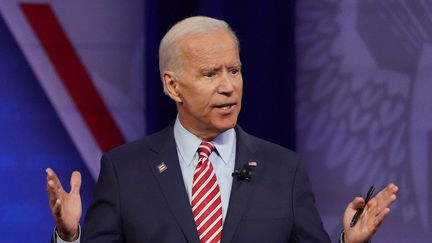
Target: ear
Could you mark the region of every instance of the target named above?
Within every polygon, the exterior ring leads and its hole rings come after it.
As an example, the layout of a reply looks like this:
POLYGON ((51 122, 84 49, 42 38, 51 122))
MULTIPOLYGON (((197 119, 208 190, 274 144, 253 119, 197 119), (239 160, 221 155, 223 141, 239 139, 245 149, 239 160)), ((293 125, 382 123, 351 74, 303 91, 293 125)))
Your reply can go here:
POLYGON ((177 79, 172 71, 165 71, 163 75, 163 84, 165 89, 167 93, 170 97, 173 100, 177 103, 181 103, 182 101, 181 97, 179 93, 179 84, 177 79))

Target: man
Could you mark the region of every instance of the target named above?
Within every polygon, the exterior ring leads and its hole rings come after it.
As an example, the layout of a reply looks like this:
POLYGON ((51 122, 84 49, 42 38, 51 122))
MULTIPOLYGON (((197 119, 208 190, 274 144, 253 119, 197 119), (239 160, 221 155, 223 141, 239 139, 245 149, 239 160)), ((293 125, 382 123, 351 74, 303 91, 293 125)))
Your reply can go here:
MULTIPOLYGON (((87 213, 82 235, 78 224, 81 214, 81 202, 79 194, 81 180, 79 172, 72 173, 70 194, 64 191, 56 175, 51 169, 47 169, 47 186, 51 210, 56 224, 56 240, 95 242, 296 242, 330 242, 329 238, 322 225, 301 159, 293 152, 245 133, 236 123, 241 106, 242 90, 242 80, 238 41, 235 35, 225 22, 207 17, 191 17, 180 22, 171 28, 162 40, 160 46, 160 69, 164 90, 176 104, 178 113, 176 121, 165 129, 144 139, 116 148, 103 156, 100 175, 95 188, 94 201, 87 213), (245 166, 254 176, 242 173, 234 179, 230 173, 245 166)), ((371 238, 389 211, 389 207, 396 198, 397 187, 390 184, 368 203, 358 222, 354 227, 350 227, 350 222, 356 210, 364 206, 363 198, 356 198, 348 206, 343 217, 344 233, 342 237, 345 242, 365 242, 371 238)))

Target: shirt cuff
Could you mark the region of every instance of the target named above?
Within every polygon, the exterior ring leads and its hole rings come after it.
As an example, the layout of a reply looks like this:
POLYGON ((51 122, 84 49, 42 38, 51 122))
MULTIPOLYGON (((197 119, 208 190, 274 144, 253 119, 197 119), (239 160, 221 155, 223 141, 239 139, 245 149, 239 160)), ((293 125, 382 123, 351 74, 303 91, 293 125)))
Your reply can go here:
POLYGON ((339 243, 344 243, 344 231, 342 231, 339 238, 339 243))
POLYGON ((55 227, 54 236, 54 243, 80 243, 81 228, 79 224, 78 227, 78 236, 77 240, 73 241, 66 241, 60 238, 59 234, 58 233, 56 228, 55 227))
MULTIPOLYGON (((342 231, 339 237, 339 241, 337 242, 341 243, 344 243, 344 231, 342 231)), ((370 240, 365 243, 372 243, 372 241, 370 240)))

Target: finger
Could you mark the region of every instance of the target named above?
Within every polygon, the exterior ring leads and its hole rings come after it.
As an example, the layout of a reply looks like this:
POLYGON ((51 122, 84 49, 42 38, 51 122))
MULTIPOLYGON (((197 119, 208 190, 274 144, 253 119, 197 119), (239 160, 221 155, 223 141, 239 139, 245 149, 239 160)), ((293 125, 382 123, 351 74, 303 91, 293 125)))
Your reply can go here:
POLYGON ((376 232, 381 225, 383 221, 386 216, 390 211, 390 210, 391 209, 387 208, 383 210, 377 215, 371 216, 370 216, 366 222, 365 220, 365 223, 366 227, 370 229, 371 231, 376 232))
POLYGON ((382 190, 381 191, 377 196, 379 195, 385 198, 397 193, 399 189, 397 186, 391 183, 388 185, 382 190))
POLYGON ((380 212, 377 216, 376 218, 376 222, 375 222, 377 227, 379 227, 383 221, 386 216, 390 213, 390 208, 386 208, 380 212))
POLYGON ((48 168, 46 169, 47 177, 47 189, 48 193, 49 201, 50 206, 53 207, 56 202, 57 199, 61 198, 62 191, 63 192, 64 192, 63 188, 57 176, 54 171, 50 168, 48 168))
POLYGON ((57 188, 55 186, 53 181, 51 179, 49 182, 48 180, 47 187, 48 195, 50 206, 53 207, 56 201, 59 197, 57 188))
POLYGON ((55 183, 55 178, 56 176, 54 172, 51 168, 47 168, 46 170, 47 176, 47 189, 49 200, 50 205, 51 207, 54 206, 55 202, 59 196, 57 192, 58 192, 58 184, 55 183))
POLYGON ((75 170, 72 174, 70 181, 71 189, 71 193, 78 194, 79 194, 82 181, 81 175, 80 172, 76 171, 75 170))
MULTIPOLYGON (((374 227, 379 227, 379 226, 382 222, 385 216, 389 213, 390 209, 389 207, 384 207, 378 203, 380 202, 374 198, 366 205, 364 215, 364 220, 369 226, 374 227)), ((389 206, 396 200, 396 195, 394 194, 390 196, 390 202, 389 206)))
POLYGON ((356 212, 359 208, 363 207, 364 203, 364 199, 360 197, 356 197, 348 204, 344 213, 343 221, 344 223, 344 228, 347 229, 349 228, 352 218, 356 212))
POLYGON ((387 202, 389 197, 397 192, 397 188, 395 185, 391 184, 389 184, 389 185, 382 189, 375 197, 379 204, 382 204, 387 202))
POLYGON ((61 200, 59 199, 58 198, 52 208, 52 213, 55 218, 56 222, 60 220, 61 219, 62 213, 61 206, 62 208, 61 200))
POLYGON ((386 187, 386 188, 394 194, 396 194, 399 190, 399 189, 395 184, 391 183, 386 187))
POLYGON ((374 198, 372 198, 367 204, 365 207, 364 211, 361 218, 365 223, 369 224, 373 222, 374 222, 375 219, 377 214, 379 213, 379 208, 377 200, 374 198))
POLYGON ((50 181, 52 181, 53 176, 53 172, 51 168, 47 168, 46 171, 47 188, 48 191, 50 188, 50 181))
POLYGON ((376 197, 375 197, 378 203, 378 205, 381 209, 389 207, 394 201, 396 198, 396 194, 398 191, 399 190, 398 187, 393 184, 389 184, 389 185, 378 193, 376 197))
POLYGON ((371 210, 376 208, 379 204, 379 199, 376 197, 372 197, 374 198, 371 198, 365 206, 365 210, 367 210, 371 211, 371 210))
POLYGON ((46 169, 47 177, 47 182, 49 181, 53 181, 53 184, 55 187, 63 189, 63 188, 59 179, 55 172, 50 168, 48 168, 46 169))
POLYGON ((353 209, 351 210, 356 210, 362 207, 363 207, 365 202, 363 198, 359 197, 356 197, 355 199, 348 204, 348 208, 353 209))
POLYGON ((381 213, 382 211, 387 209, 388 208, 396 201, 397 197, 395 194, 391 194, 390 196, 385 199, 386 200, 379 202, 381 201, 376 200, 376 205, 374 211, 375 214, 377 215, 381 213))

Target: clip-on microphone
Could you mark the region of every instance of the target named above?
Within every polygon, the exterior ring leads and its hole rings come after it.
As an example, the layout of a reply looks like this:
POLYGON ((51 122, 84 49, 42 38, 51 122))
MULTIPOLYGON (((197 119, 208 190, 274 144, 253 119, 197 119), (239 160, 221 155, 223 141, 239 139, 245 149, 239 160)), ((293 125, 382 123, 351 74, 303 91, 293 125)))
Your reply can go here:
POLYGON ((244 165, 240 171, 239 170, 235 170, 232 174, 233 177, 236 177, 241 181, 245 180, 248 181, 251 179, 252 173, 252 168, 256 167, 256 162, 249 162, 244 165))

